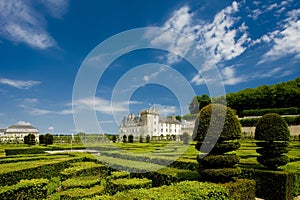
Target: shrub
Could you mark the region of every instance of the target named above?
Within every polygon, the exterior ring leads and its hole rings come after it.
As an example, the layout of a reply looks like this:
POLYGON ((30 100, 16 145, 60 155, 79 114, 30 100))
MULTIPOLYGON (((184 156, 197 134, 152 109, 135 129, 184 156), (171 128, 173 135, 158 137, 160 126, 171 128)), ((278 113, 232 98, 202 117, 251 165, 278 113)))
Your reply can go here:
POLYGON ((241 138, 241 127, 237 118, 233 111, 229 108, 225 106, 218 104, 212 104, 205 107, 200 111, 199 116, 198 126, 195 127, 194 136, 195 140, 199 142, 194 146, 203 153, 208 154, 203 159, 199 156, 198 161, 201 167, 205 168, 200 170, 200 174, 203 179, 204 180, 216 182, 224 182, 233 180, 239 173, 240 169, 235 166, 239 161, 239 157, 234 154, 226 154, 227 152, 235 150, 239 148, 240 146, 239 142, 235 140, 241 138))
POLYGON ((286 122, 282 119, 280 115, 273 113, 269 113, 271 114, 266 114, 262 117, 258 121, 255 132, 255 139, 264 141, 257 143, 261 148, 257 149, 257 151, 261 156, 257 157, 257 161, 261 164, 265 166, 270 169, 276 169, 280 166, 286 165, 289 161, 288 157, 284 154, 288 152, 287 148, 289 139, 290 137, 290 133, 286 122))
POLYGON ((298 193, 294 194, 294 190, 299 190, 298 188, 299 187, 298 183, 296 183, 295 176, 293 173, 285 171, 275 171, 255 169, 242 169, 242 172, 240 176, 242 178, 252 179, 256 181, 256 197, 262 198, 266 200, 281 200, 294 199, 294 195, 298 195, 296 194, 298 193), (297 188, 295 188, 295 184, 297 187, 297 188))
POLYGON ((79 200, 86 197, 91 197, 96 195, 103 194, 104 192, 104 187, 99 185, 97 185, 90 188, 75 188, 60 192, 59 191, 60 199, 67 200, 79 200))
POLYGON ((256 183, 254 180, 246 179, 237 179, 236 182, 232 182, 223 184, 222 186, 224 186, 229 189, 229 195, 232 199, 237 200, 254 200, 256 196, 255 197, 256 187, 256 183))
POLYGON ((130 173, 126 171, 114 171, 116 172, 112 172, 110 176, 112 180, 113 179, 128 178, 130 177, 130 173))
POLYGON ((132 134, 128 136, 128 141, 129 143, 133 143, 134 137, 132 134))
POLYGON ((173 184, 169 186, 164 186, 156 188, 146 189, 145 188, 141 189, 136 189, 118 193, 116 195, 109 197, 104 197, 94 198, 94 200, 99 199, 122 200, 134 199, 145 200, 150 200, 148 199, 157 200, 182 199, 197 200, 199 199, 204 200, 227 200, 231 199, 229 196, 229 191, 226 187, 211 183, 206 183, 195 181, 185 181, 173 184))
POLYGON ((28 137, 28 144, 31 145, 35 145, 36 143, 35 139, 35 135, 33 134, 29 134, 28 137))
POLYGON ((150 141, 150 136, 148 134, 146 137, 146 143, 149 143, 150 141))
POLYGON ((67 177, 81 176, 94 175, 100 177, 100 175, 104 177, 107 173, 107 168, 106 166, 99 163, 91 162, 79 162, 72 164, 72 166, 63 170, 61 173, 65 179, 67 177))
POLYGON ((22 180, 18 183, 14 185, 1 187, 0 190, 0 199, 6 200, 25 199, 42 199, 46 198, 47 194, 47 187, 48 180, 44 179, 33 179, 31 180, 22 180))
POLYGON ((39 135, 39 144, 45 144, 45 135, 39 135))
POLYGON ((115 143, 117 139, 116 135, 113 135, 112 138, 113 143, 115 143))
POLYGON ((189 144, 189 135, 186 131, 185 134, 184 132, 182 138, 183 140, 183 144, 189 144))
POLYGON ((53 143, 53 135, 49 133, 48 132, 45 136, 45 145, 52 145, 53 143))
POLYGON ((113 180, 109 177, 107 177, 106 182, 105 192, 110 194, 114 194, 121 191, 133 189, 146 188, 151 188, 152 186, 152 180, 146 179, 147 178, 140 179, 136 178, 126 179, 117 179, 113 180))
POLYGON ((122 139, 123 139, 123 143, 126 143, 127 141, 127 136, 125 134, 122 139))
POLYGON ((278 108, 262 109, 246 110, 242 110, 244 111, 240 112, 240 117, 247 116, 262 116, 266 114, 273 113, 275 113, 281 115, 295 115, 300 114, 300 108, 295 107, 292 107, 288 108, 278 108))
POLYGON ((72 188, 88 188, 100 183, 101 183, 101 180, 99 176, 82 176, 80 177, 76 177, 68 179, 62 182, 61 185, 63 189, 64 190, 72 188))

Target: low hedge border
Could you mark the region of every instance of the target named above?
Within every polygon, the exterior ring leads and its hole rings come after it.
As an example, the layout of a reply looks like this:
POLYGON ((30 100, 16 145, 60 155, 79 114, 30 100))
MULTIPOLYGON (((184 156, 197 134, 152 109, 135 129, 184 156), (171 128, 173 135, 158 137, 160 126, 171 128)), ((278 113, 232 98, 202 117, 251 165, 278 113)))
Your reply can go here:
MULTIPOLYGON (((179 183, 175 183, 169 186, 164 186, 156 188, 144 189, 146 188, 140 189, 135 189, 118 193, 113 196, 97 196, 88 200, 126 200, 130 199, 147 200, 151 199, 152 200, 162 200, 179 199, 200 200, 198 199, 205 200, 233 200, 229 196, 229 189, 223 186, 212 183, 201 182, 195 181, 184 181, 179 183)), ((89 199, 84 199, 87 200, 89 199)))
POLYGON ((123 178, 122 179, 126 178, 130 178, 130 173, 126 171, 113 171, 115 172, 111 172, 110 178, 114 180, 115 179, 119 179, 123 178))
POLYGON ((145 188, 151 188, 152 186, 152 180, 151 180, 144 178, 141 179, 137 178, 133 178, 129 179, 125 178, 121 179, 117 179, 113 180, 109 177, 108 176, 106 180, 105 193, 111 194, 115 194, 115 193, 127 190, 145 188))
POLYGON ((81 200, 81 199, 94 196, 99 195, 104 193, 104 187, 99 185, 96 185, 96 186, 89 188, 75 188, 64 191, 58 193, 60 197, 61 200, 81 200))
POLYGON ((255 197, 256 187, 256 183, 254 180, 246 179, 238 179, 234 182, 231 182, 223 184, 220 185, 224 186, 229 189, 229 195, 232 199, 237 200, 254 200, 256 196, 255 197))
POLYGON ((74 188, 88 188, 96 185, 101 183, 101 181, 100 177, 94 176, 85 176, 81 177, 76 177, 69 179, 66 180, 61 183, 61 186, 63 190, 74 188))
POLYGON ((280 115, 295 115, 300 114, 300 108, 296 107, 290 107, 288 108, 276 108, 264 109, 260 109, 244 110, 240 112, 240 117, 247 116, 261 116, 265 114, 272 113, 276 113, 280 115))
POLYGON ((70 164, 76 162, 83 161, 86 159, 84 158, 69 158, 71 159, 60 161, 55 161, 55 160, 51 163, 46 163, 48 164, 38 166, 34 165, 30 168, 13 171, 6 173, 0 173, 1 178, 0 181, 0 186, 8 185, 12 185, 18 183, 20 180, 25 179, 29 179, 44 178, 49 179, 52 177, 56 177, 61 175, 60 172, 64 169, 70 166, 70 164))
POLYGON ((62 176, 63 180, 64 179, 77 176, 85 176, 94 175, 100 177, 106 177, 108 170, 107 166, 104 165, 99 163, 91 162, 78 162, 71 164, 71 166, 70 167, 65 169, 61 172, 62 176))
MULTIPOLYGON (((55 147, 47 146, 32 146, 34 147, 23 148, 9 149, 5 149, 5 152, 6 156, 9 156, 23 154, 45 154, 45 151, 62 150, 71 150, 71 148, 65 148, 59 147, 53 146, 55 147)), ((74 147, 72 148, 73 150, 78 149, 85 149, 85 147, 74 147)))
MULTIPOLYGON (((243 128, 244 127, 249 127, 256 126, 257 122, 258 122, 259 118, 244 118, 239 120, 243 128)), ((300 125, 300 116, 296 116, 292 117, 293 116, 289 117, 282 117, 289 126, 294 125, 300 125)))
POLYGON ((243 168, 240 177, 243 178, 252 179, 256 181, 256 196, 263 199, 268 200, 287 200, 292 199, 299 194, 299 185, 300 173, 293 173, 285 171, 275 171, 267 170, 253 169, 249 169, 243 168))
POLYGON ((14 185, 1 187, 0 190, 0 199, 6 200, 27 199, 42 199, 46 198, 47 194, 47 186, 48 180, 46 179, 33 179, 31 180, 22 180, 18 183, 14 185))

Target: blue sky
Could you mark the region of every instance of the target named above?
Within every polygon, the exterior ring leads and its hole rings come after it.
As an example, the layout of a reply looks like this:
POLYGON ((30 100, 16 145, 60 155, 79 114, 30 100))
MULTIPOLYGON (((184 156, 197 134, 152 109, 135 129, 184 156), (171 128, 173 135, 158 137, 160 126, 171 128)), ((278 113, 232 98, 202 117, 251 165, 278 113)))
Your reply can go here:
MULTIPOLYGON (((272 84, 293 79, 299 76, 300 50, 300 4, 298 0, 275 1, 235 1, 203 0, 177 1, 172 0, 162 1, 143 1, 133 0, 129 1, 113 0, 109 1, 57 0, 11 0, 0 2, 0 50, 1 54, 0 65, 0 93, 1 97, 0 128, 19 123, 29 123, 39 128, 42 133, 69 133, 81 131, 90 132, 79 125, 88 122, 88 118, 82 122, 74 123, 73 114, 87 110, 95 111, 101 129, 90 131, 116 133, 118 124, 123 115, 132 112, 136 113, 141 109, 157 104, 162 115, 179 114, 187 114, 187 99, 191 99, 193 93, 199 95, 206 93, 212 96, 216 94, 213 88, 221 82, 225 93, 232 92, 265 84, 272 84), (94 60, 98 70, 106 68, 99 80, 96 91, 80 99, 74 97, 74 85, 79 76, 79 70, 87 65, 94 55, 89 53, 98 45, 123 32, 143 27, 160 27, 162 31, 154 32, 150 43, 159 48, 140 49, 122 54, 108 66, 101 66, 101 60, 94 60), (195 68, 186 59, 189 55, 198 56, 200 68, 195 68), (220 74, 222 81, 216 79, 216 70, 220 74)), ((123 38, 125 44, 128 38, 123 38)), ((88 83, 90 77, 85 77, 88 83)))

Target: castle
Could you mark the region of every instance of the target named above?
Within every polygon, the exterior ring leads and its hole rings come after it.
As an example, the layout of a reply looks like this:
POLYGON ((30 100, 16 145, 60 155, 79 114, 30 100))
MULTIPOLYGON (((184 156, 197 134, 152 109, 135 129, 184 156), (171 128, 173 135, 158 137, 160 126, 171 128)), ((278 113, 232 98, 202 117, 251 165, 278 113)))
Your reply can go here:
POLYGON ((171 118, 163 117, 160 116, 155 106, 152 107, 152 108, 140 111, 136 117, 133 113, 127 116, 125 116, 121 122, 119 129, 119 138, 123 138, 125 134, 127 138, 130 134, 134 136, 134 140, 138 140, 141 138, 145 138, 149 136, 151 139, 160 138, 170 138, 179 140, 179 138, 182 134, 182 123, 175 118, 175 115, 171 118))

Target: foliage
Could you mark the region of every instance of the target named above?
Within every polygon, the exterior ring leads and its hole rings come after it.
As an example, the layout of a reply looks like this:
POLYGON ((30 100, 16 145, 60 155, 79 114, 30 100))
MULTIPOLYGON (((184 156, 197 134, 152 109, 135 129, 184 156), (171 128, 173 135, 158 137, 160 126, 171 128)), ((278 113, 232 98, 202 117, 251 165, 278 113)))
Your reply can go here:
POLYGON ((101 183, 101 180, 99 176, 94 176, 94 175, 92 176, 83 176, 71 178, 66 180, 61 183, 62 189, 64 190, 72 188, 88 188, 101 183))
POLYGON ((133 143, 134 137, 131 133, 128 137, 128 141, 129 143, 133 143))
POLYGON ((246 179, 238 179, 234 182, 226 183, 222 185, 229 189, 229 195, 232 199, 237 200, 253 200, 255 199, 255 195, 256 189, 255 190, 256 183, 254 180, 246 179))
POLYGON ((234 109, 238 111, 238 116, 242 110, 248 110, 255 109, 276 108, 280 108, 299 107, 300 103, 300 76, 294 80, 273 85, 269 86, 265 85, 255 88, 251 89, 245 89, 235 93, 230 93, 226 95, 227 105, 234 109))
POLYGON ((54 177, 50 178, 50 179, 47 186, 47 195, 50 195, 54 193, 54 191, 55 193, 58 187, 59 187, 61 183, 60 181, 60 177, 54 177))
POLYGON ((261 116, 270 113, 275 113, 281 115, 296 115, 300 114, 300 108, 298 107, 290 107, 288 108, 274 108, 260 109, 244 110, 240 112, 240 117, 249 116, 261 116))
POLYGON ((45 136, 45 145, 52 145, 53 143, 53 135, 49 133, 48 132, 45 136))
POLYGON ((210 104, 211 102, 211 100, 209 96, 205 94, 201 95, 203 96, 196 96, 194 97, 189 105, 190 114, 195 114, 199 113, 200 110, 204 107, 210 104))
POLYGON ((115 143, 117 139, 116 135, 113 135, 112 138, 113 143, 115 143))
POLYGON ((255 134, 255 138, 256 140, 275 141, 288 141, 290 137, 290 133, 288 127, 286 123, 281 117, 280 115, 273 113, 269 113, 260 118, 256 126, 255 134))
POLYGON ((39 144, 45 144, 45 135, 41 134, 40 136, 39 134, 39 144))
POLYGON ((96 195, 103 194, 104 192, 104 187, 99 185, 97 185, 90 188, 73 188, 65 191, 59 192, 60 198, 60 199, 69 200, 79 200, 86 197, 91 197, 96 195))
POLYGON ((287 151, 288 141, 290 137, 290 133, 286 122, 282 119, 280 115, 273 113, 269 113, 271 114, 266 114, 260 118, 257 124, 255 132, 255 140, 263 140, 264 142, 257 143, 263 147, 256 150, 261 156, 257 157, 257 161, 261 164, 265 166, 270 169, 276 169, 280 166, 286 165, 289 161, 288 156, 284 155, 287 151))
POLYGON ((260 198, 262 198, 266 200, 275 200, 273 199, 280 200, 293 199, 293 194, 295 182, 295 178, 293 174, 289 172, 285 171, 272 171, 268 170, 252 169, 243 169, 241 174, 240 177, 245 178, 252 179, 256 181, 256 196, 260 198))
POLYGON ((198 127, 195 127, 196 131, 195 132, 194 140, 199 141, 203 141, 205 137, 215 138, 219 136, 220 141, 221 140, 228 140, 239 139, 241 136, 241 127, 237 118, 229 107, 226 107, 220 104, 210 104, 202 109, 200 112, 199 116, 199 120, 198 127))
POLYGON ((191 121, 196 119, 197 118, 199 113, 197 114, 187 114, 183 116, 182 117, 183 120, 191 121))
POLYGON ((173 184, 169 186, 164 186, 156 188, 146 189, 145 188, 141 189, 136 189, 118 193, 116 195, 108 197, 97 197, 92 199, 94 200, 99 199, 104 200, 102 199, 109 200, 126 200, 130 199, 149 200, 149 199, 156 200, 182 199, 195 200, 201 199, 202 200, 227 200, 231 199, 229 196, 229 191, 226 187, 211 183, 206 183, 195 181, 185 181, 173 184))
POLYGON ((113 179, 128 178, 130 177, 130 173, 126 171, 114 171, 116 172, 112 172, 110 176, 112 180, 113 179))
POLYGON ((110 194, 114 194, 121 191, 133 189, 146 188, 151 188, 152 186, 152 180, 150 180, 145 178, 141 179, 135 178, 127 179, 127 178, 111 180, 109 176, 106 180, 106 183, 105 192, 110 194))
POLYGON ((189 144, 189 135, 186 131, 184 134, 183 132, 183 138, 182 136, 183 142, 183 144, 189 144))
POLYGON ((25 199, 43 199, 46 197, 47 193, 47 187, 48 180, 44 179, 33 179, 31 180, 22 180, 18 183, 14 185, 1 187, 0 190, 0 199, 6 200, 25 199))
POLYGON ((127 142, 127 136, 125 134, 122 139, 124 140, 122 140, 124 144, 125 143, 127 142))
POLYGON ((105 176, 107 173, 107 168, 106 166, 99 163, 91 162, 79 162, 72 164, 71 167, 65 169, 60 173, 65 177, 72 177, 82 175, 80 176, 94 175, 100 177, 100 175, 105 176))
POLYGON ((146 138, 146 143, 149 143, 150 141, 150 135, 147 135, 146 138))
POLYGON ((234 167, 239 161, 239 156, 232 154, 224 154, 237 149, 241 146, 238 141, 233 141, 241 137, 241 127, 238 120, 236 116, 231 109, 227 107, 220 104, 212 104, 205 107, 200 111, 199 118, 199 125, 195 127, 196 131, 195 132, 196 134, 194 138, 198 141, 196 148, 204 153, 208 154, 206 157, 202 158, 199 157, 198 161, 201 167, 205 169, 199 169, 200 174, 203 180, 215 182, 225 182, 233 180, 239 173, 241 169, 234 167), (208 142, 204 140, 208 138, 208 142))

